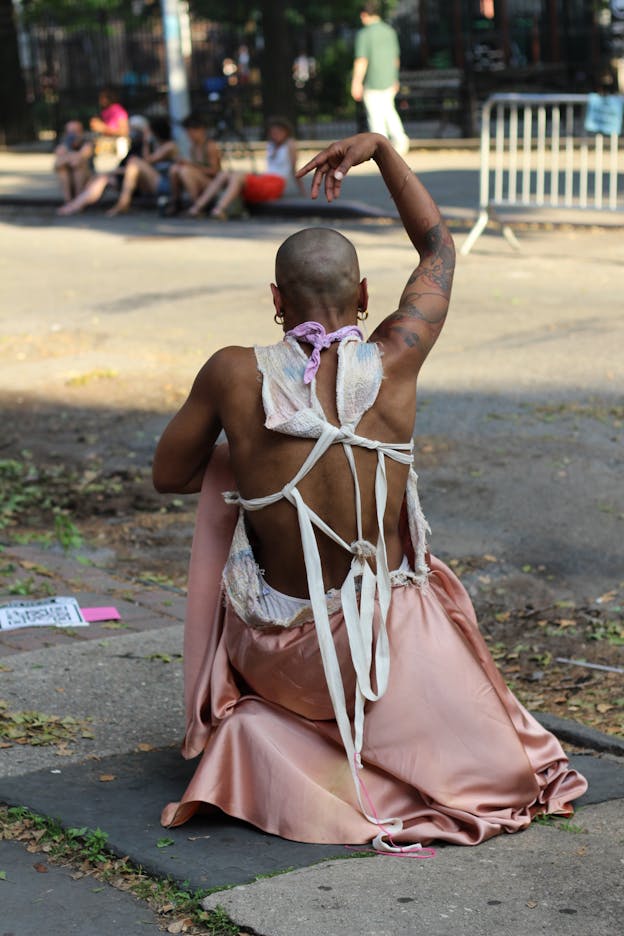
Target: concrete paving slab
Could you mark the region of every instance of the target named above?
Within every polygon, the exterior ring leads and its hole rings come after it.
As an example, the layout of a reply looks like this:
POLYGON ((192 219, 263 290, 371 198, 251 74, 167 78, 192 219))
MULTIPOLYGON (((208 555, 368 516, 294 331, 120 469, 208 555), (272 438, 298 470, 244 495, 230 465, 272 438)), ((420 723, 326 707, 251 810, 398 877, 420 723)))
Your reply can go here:
POLYGON ((532 936, 543 933, 552 936, 610 936, 621 931, 623 903, 621 893, 624 802, 619 801, 582 808, 576 820, 584 831, 566 832, 563 827, 536 825, 517 835, 504 835, 475 847, 441 847, 433 860, 399 859, 378 856, 326 863, 215 894, 202 901, 206 910, 221 906, 239 926, 251 929, 258 936, 292 936, 297 933, 315 936, 339 933, 343 936, 411 936, 420 932, 433 936, 532 936))
POLYGON ((6 871, 6 879, 0 882, 1 936, 97 936, 140 936, 162 932, 153 913, 133 896, 89 877, 73 880, 70 870, 49 864, 44 854, 30 854, 20 843, 0 840, 0 870, 6 871), (38 872, 34 865, 43 866, 47 871, 38 872))
POLYGON ((0 751, 0 777, 12 777, 44 768, 66 768, 70 763, 136 750, 140 743, 157 748, 169 746, 181 739, 184 729, 182 655, 182 624, 171 624, 154 630, 136 633, 109 631, 107 637, 94 641, 77 641, 69 637, 67 644, 20 653, 4 659, 9 669, 2 672, 2 696, 11 711, 36 711, 47 715, 68 716, 86 721, 92 738, 75 737, 60 753, 56 746, 15 745, 0 751))
MULTIPOLYGON (((290 842, 261 832, 215 810, 176 829, 166 830, 159 825, 160 812, 167 802, 178 800, 193 774, 195 762, 185 762, 175 748, 158 751, 121 755, 6 779, 0 783, 0 798, 12 805, 24 805, 38 813, 54 817, 66 826, 84 826, 103 829, 109 835, 109 843, 116 853, 126 855, 152 873, 190 881, 194 887, 217 888, 253 880, 259 874, 269 874, 292 867, 304 867, 330 857, 349 857, 349 851, 343 846, 322 846, 290 842), (162 840, 170 840, 172 844, 162 847, 162 840), (102 776, 115 779, 102 781, 102 776)), ((588 778, 590 789, 577 804, 582 806, 614 799, 624 799, 624 764, 612 758, 573 754, 571 763, 588 778)))
POLYGON ((189 882, 193 888, 217 888, 254 880, 259 874, 270 874, 294 867, 304 867, 329 857, 343 857, 348 853, 344 846, 312 845, 292 842, 261 832, 218 811, 196 818, 176 829, 163 829, 158 820, 166 802, 178 800, 190 780, 195 764, 183 761, 178 750, 170 750, 115 756, 84 764, 41 771, 0 781, 0 799, 10 805, 23 805, 35 812, 53 817, 66 827, 100 828, 108 834, 110 847, 119 855, 127 855, 151 874, 189 882), (101 782, 101 776, 116 778, 101 782))

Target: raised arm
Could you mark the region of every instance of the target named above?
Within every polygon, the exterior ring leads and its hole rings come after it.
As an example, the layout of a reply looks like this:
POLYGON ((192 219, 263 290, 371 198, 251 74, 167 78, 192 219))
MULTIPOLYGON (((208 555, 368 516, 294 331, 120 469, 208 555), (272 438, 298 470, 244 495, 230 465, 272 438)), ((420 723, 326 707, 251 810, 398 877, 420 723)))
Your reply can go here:
POLYGON ((448 310, 455 260, 453 241, 434 201, 423 185, 386 138, 378 134, 359 134, 333 144, 309 162, 298 173, 299 177, 314 170, 311 194, 316 199, 323 184, 328 202, 339 196, 344 178, 350 168, 370 159, 374 160, 395 203, 406 231, 419 256, 419 264, 410 276, 399 301, 399 307, 378 326, 371 338, 384 346, 388 361, 417 372, 441 331, 448 310))

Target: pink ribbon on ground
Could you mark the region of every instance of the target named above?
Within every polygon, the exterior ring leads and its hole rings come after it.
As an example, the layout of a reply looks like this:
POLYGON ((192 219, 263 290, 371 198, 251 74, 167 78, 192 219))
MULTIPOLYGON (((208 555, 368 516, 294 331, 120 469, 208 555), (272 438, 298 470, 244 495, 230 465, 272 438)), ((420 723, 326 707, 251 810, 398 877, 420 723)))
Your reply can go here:
POLYGON ((304 384, 310 384, 316 374, 320 365, 320 356, 321 350, 328 348, 333 342, 340 341, 351 335, 358 336, 362 341, 364 336, 359 327, 352 325, 345 326, 333 332, 327 333, 323 325, 314 321, 307 321, 286 332, 286 337, 293 337, 314 347, 304 372, 304 384))

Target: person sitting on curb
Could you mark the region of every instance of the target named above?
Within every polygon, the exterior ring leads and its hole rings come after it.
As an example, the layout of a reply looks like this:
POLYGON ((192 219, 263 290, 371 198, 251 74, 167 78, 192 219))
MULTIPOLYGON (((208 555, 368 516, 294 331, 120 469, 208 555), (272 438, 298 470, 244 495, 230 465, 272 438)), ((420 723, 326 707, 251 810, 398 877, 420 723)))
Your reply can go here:
POLYGON ((218 174, 221 168, 221 158, 218 144, 209 138, 207 124, 199 114, 191 113, 181 122, 190 141, 190 159, 179 158, 171 167, 169 173, 171 196, 170 201, 165 210, 165 214, 172 215, 180 211, 183 192, 187 193, 193 203, 205 188, 218 174))
POLYGON ((149 120, 149 131, 146 135, 147 143, 142 156, 131 154, 125 164, 121 191, 118 201, 106 214, 111 217, 128 211, 133 195, 137 188, 141 193, 157 197, 167 197, 170 193, 169 171, 177 153, 177 146, 172 137, 170 121, 163 117, 154 117, 149 120))
POLYGON ((302 180, 296 178, 297 148, 292 125, 285 117, 274 117, 269 119, 267 126, 267 168, 265 173, 256 173, 220 172, 204 190, 191 207, 188 213, 190 217, 198 217, 204 208, 222 193, 209 215, 219 220, 226 220, 229 206, 240 196, 248 204, 270 201, 280 198, 284 193, 289 182, 293 181, 301 195, 306 193, 302 180))
POLYGON ((77 120, 70 120, 65 125, 63 137, 55 149, 54 170, 57 174, 62 190, 64 203, 68 203, 83 191, 93 173, 94 143, 86 134, 82 122, 77 120))
POLYGON ((113 140, 118 157, 122 158, 127 155, 129 148, 130 123, 127 111, 119 102, 117 96, 111 88, 105 88, 100 91, 99 96, 100 115, 91 118, 89 125, 92 132, 102 137, 113 140))
POLYGON ((74 199, 57 210, 57 214, 61 216, 69 216, 81 212, 84 208, 93 204, 100 200, 109 186, 121 190, 127 165, 134 156, 145 158, 150 151, 150 143, 151 139, 149 123, 145 117, 138 115, 133 115, 130 119, 130 149, 115 169, 109 172, 101 173, 93 177, 82 192, 74 199))

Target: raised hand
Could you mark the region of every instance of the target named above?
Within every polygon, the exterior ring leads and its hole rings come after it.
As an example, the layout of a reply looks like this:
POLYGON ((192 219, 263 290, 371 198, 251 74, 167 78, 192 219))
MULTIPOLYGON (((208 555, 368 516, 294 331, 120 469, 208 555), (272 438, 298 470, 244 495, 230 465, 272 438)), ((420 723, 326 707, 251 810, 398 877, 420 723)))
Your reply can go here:
POLYGON ((297 171, 296 177, 300 179, 309 172, 314 171, 310 194, 313 199, 317 198, 323 184, 328 203, 332 201, 340 195, 342 182, 349 169, 372 158, 376 153, 380 140, 385 142, 385 138, 378 134, 370 133, 361 133, 333 143, 297 171))

